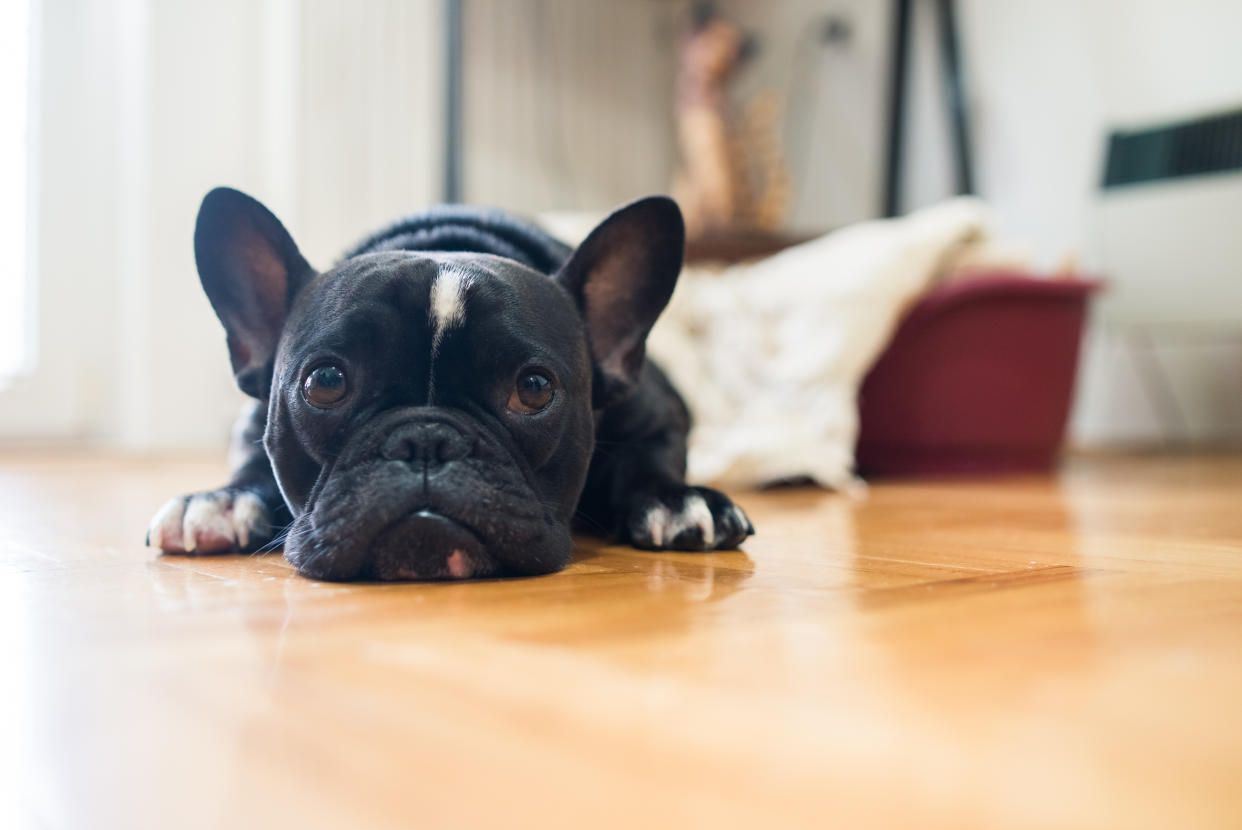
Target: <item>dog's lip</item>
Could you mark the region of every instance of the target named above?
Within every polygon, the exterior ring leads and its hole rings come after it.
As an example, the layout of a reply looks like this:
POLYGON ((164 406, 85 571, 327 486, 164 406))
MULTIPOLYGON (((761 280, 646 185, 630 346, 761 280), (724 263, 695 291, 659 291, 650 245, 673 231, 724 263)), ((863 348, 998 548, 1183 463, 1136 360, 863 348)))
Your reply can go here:
POLYGON ((462 522, 458 519, 447 514, 424 507, 420 507, 393 522, 383 529, 388 531, 397 524, 408 522, 413 518, 424 518, 442 522, 448 522, 468 533, 482 544, 473 528, 462 522))
POLYGON ((435 567, 431 573, 406 564, 398 565, 393 573, 398 579, 456 579, 495 574, 496 563, 481 538, 471 527, 454 517, 422 506, 412 510, 391 522, 376 534, 374 539, 378 540, 406 525, 424 523, 424 532, 450 544, 444 549, 443 569, 435 567), (450 539, 444 539, 445 534, 449 535, 450 539))
POLYGON ((476 531, 456 517, 425 507, 414 507, 392 519, 373 532, 372 539, 378 539, 393 530, 393 529, 414 519, 426 519, 446 522, 467 533, 482 544, 476 531))

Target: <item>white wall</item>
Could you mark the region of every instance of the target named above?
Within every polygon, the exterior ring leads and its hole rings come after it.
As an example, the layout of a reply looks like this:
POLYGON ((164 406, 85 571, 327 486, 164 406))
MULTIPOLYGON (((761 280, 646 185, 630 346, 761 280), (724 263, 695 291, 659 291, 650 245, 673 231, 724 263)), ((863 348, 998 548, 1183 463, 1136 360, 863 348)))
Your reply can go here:
MULTIPOLYGON (((42 0, 35 72, 41 86, 37 120, 35 256, 40 268, 40 370, 0 393, 0 438, 81 437, 141 447, 220 443, 239 400, 228 376, 221 334, 196 281, 189 240, 199 197, 222 182, 252 191, 282 216, 313 263, 325 267, 354 236, 395 215, 437 200, 440 180, 442 22, 438 0, 222 0, 208 5, 181 0, 42 0)), ((1132 244, 1096 191, 1106 126, 1180 116, 1242 101, 1242 4, 1220 0, 1185 0, 1174 7, 1156 0, 959 0, 980 190, 996 207, 1002 233, 1030 242, 1042 266, 1074 251, 1087 266, 1108 269, 1119 296, 1142 279, 1195 312, 1214 313, 1132 244)), ((675 163, 671 86, 677 30, 689 13, 689 0, 558 4, 555 0, 474 0, 467 4, 465 193, 469 199, 529 211, 555 207, 598 209, 669 185, 675 163)), ((793 101, 794 225, 814 230, 877 214, 882 172, 889 4, 855 0, 797 0, 764 4, 724 0, 719 5, 765 39, 757 62, 743 79, 743 93, 764 86, 808 94, 793 101), (844 46, 807 46, 809 27, 832 13, 850 21, 854 36, 844 46)), ((1230 326, 1134 332, 1110 319, 1106 302, 1088 346, 1074 434, 1088 442, 1234 438, 1242 424, 1237 330, 1230 326), (1173 391, 1150 389, 1152 369, 1173 391)), ((917 4, 905 205, 910 208, 946 196, 950 184, 948 142, 941 108, 934 31, 926 0, 917 4)), ((1242 188, 1226 189, 1215 202, 1178 206, 1165 226, 1172 243, 1196 227, 1208 242, 1228 231, 1242 188)), ((1183 274, 1206 273, 1212 256, 1190 244, 1183 274)), ((1238 287, 1232 271, 1216 271, 1218 282, 1238 287)))
MULTIPOLYGON (((242 399, 229 377, 223 335, 197 282, 190 239, 199 198, 211 187, 225 183, 249 191, 280 215, 313 265, 327 268, 357 237, 400 215, 440 200, 444 25, 441 0, 226 0, 205 5, 184 0, 39 0, 44 20, 35 42, 41 84, 32 183, 40 203, 35 222, 40 324, 37 371, 0 391, 0 441, 79 439, 136 448, 222 445, 242 399)), ((561 4, 528 0, 476 0, 466 5, 466 198, 528 212, 553 207, 605 207, 667 187, 672 175, 671 46, 687 3, 561 4)))
MULTIPOLYGON (((1106 133, 1110 128, 1176 119, 1242 105, 1242 4, 1232 0, 959 0, 957 7, 972 126, 977 188, 995 209, 999 234, 1030 251, 1035 269, 1054 269, 1069 259, 1110 280, 1085 342, 1072 439, 1090 445, 1242 441, 1242 232, 1242 176, 1146 186, 1100 195, 1106 133)), ((890 4, 832 0, 803 0, 758 4, 738 1, 721 7, 765 39, 760 59, 742 80, 747 88, 799 89, 793 79, 810 67, 806 98, 793 100, 792 125, 811 124, 815 153, 799 154, 801 133, 788 137, 797 167, 794 224, 804 228, 829 227, 877 214, 882 180, 890 4), (808 47, 807 27, 831 15, 847 19, 854 35, 845 45, 808 47)), ((915 0, 902 200, 907 210, 943 199, 952 191, 951 147, 945 112, 933 2, 915 0)))
POLYGON ((549 210, 604 210, 638 197, 669 190, 675 158, 672 79, 675 66, 675 38, 688 13, 689 3, 664 0, 628 0, 624 2, 558 2, 554 0, 469 0, 465 4, 464 39, 464 190, 467 201, 495 205, 528 213, 549 210))
POLYGON ((980 190, 997 210, 1002 231, 1032 243, 1039 265, 1050 266, 1066 253, 1111 281, 1087 340, 1072 433, 1083 444, 1242 441, 1242 236, 1236 231, 1242 211, 1242 176, 1149 185, 1103 195, 1098 191, 1107 129, 1172 120, 1242 105, 1242 54, 1236 34, 1242 30, 1242 4, 1220 0, 1185 0, 1174 5, 1160 0, 1008 0, 962 0, 960 7, 971 85, 980 190))
POLYGON ((284 219, 312 262, 326 267, 356 236, 396 214, 436 201, 439 185, 441 27, 438 0, 375 0, 359 6, 346 0, 221 0, 208 4, 146 0, 42 0, 36 47, 39 110, 32 182, 39 199, 34 221, 40 317, 37 370, 0 392, 0 440, 86 439, 136 448, 223 444, 242 398, 231 381, 221 330, 199 286, 192 255, 192 229, 199 200, 212 186, 227 184, 252 192, 284 219))

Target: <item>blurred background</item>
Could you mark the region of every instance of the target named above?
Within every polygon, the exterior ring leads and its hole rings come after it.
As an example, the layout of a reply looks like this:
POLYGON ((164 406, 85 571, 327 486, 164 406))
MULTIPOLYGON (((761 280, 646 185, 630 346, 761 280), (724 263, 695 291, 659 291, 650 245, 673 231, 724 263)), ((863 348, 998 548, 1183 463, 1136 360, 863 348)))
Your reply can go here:
MULTIPOLYGON (((313 265, 324 268, 359 235, 400 214, 449 198, 523 212, 601 211, 642 194, 671 191, 684 165, 687 39, 706 10, 679 0, 269 0, 11 0, 0 7, 0 438, 21 443, 75 441, 139 449, 221 446, 241 401, 229 374, 221 332, 195 277, 190 238, 198 202, 209 188, 225 183, 258 196, 286 223, 313 265)), ((737 66, 721 88, 774 170, 781 208, 764 233, 799 239, 973 191, 992 205, 999 235, 1014 242, 1031 272, 1074 269, 1110 281, 1085 335, 1069 440, 1081 446, 1209 445, 1242 442, 1242 48, 1242 5, 1233 0, 912 0, 719 0, 711 12, 738 32, 737 66), (1174 150, 1206 131, 1211 158, 1179 162, 1174 150)))

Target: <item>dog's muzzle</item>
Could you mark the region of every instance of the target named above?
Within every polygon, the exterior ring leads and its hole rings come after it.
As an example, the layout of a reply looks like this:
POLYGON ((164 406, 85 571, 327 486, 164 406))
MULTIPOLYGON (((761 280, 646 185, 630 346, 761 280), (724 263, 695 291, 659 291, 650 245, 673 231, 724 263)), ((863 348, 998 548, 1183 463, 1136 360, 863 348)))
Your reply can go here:
POLYGON ((463 415, 452 410, 418 407, 385 413, 367 425, 347 445, 331 469, 310 511, 297 519, 285 552, 299 570, 310 577, 334 580, 460 579, 505 574, 544 572, 563 566, 569 551, 569 536, 550 535, 546 510, 509 450, 463 415))
POLYGON ((454 466, 473 455, 475 440, 452 423, 439 419, 406 421, 382 440, 378 453, 383 462, 407 465, 409 478, 406 483, 423 492, 413 510, 378 533, 372 543, 373 555, 364 570, 366 576, 381 579, 461 579, 485 575, 495 569, 479 536, 458 518, 440 511, 459 512, 461 505, 445 505, 445 494, 458 501, 466 494, 448 478, 459 472, 454 466))

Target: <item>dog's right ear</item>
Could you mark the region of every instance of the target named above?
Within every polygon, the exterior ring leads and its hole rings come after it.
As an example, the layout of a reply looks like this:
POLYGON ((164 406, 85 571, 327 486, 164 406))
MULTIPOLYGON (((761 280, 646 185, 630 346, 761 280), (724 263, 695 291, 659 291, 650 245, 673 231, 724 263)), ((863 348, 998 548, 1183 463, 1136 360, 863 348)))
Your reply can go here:
POLYGON ((265 206, 242 192, 228 188, 217 188, 205 195, 198 214, 194 240, 195 257, 202 286, 225 329, 232 367, 240 389, 255 398, 265 398, 269 393, 275 352, 287 313, 296 293, 315 274, 282 224, 265 206))

